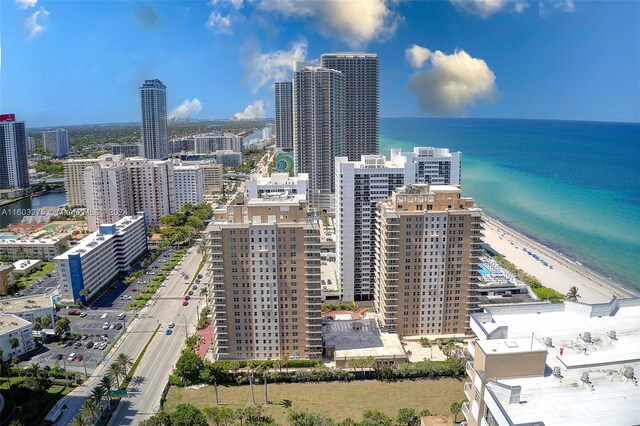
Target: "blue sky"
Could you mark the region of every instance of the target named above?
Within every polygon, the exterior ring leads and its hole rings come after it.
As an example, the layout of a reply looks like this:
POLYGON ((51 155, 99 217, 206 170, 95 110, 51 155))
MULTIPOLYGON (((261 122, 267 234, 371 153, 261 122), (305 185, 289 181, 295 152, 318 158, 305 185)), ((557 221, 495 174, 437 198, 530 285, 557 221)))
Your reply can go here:
POLYGON ((289 78, 293 60, 317 60, 322 53, 353 50, 380 54, 381 82, 380 108, 382 117, 409 116, 499 117, 640 122, 640 2, 486 0, 414 1, 381 0, 333 2, 286 0, 233 0, 136 2, 92 1, 0 0, 1 55, 0 84, 0 112, 14 112, 31 127, 140 120, 138 88, 145 78, 159 78, 168 86, 168 107, 174 114, 205 118, 273 116, 273 79, 289 78))

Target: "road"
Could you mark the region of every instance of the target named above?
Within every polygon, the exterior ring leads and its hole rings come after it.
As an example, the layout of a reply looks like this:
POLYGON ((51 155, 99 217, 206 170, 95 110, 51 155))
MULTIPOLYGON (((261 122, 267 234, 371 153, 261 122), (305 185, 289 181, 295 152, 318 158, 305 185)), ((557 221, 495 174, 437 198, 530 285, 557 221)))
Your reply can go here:
POLYGON ((202 258, 195 247, 190 249, 180 265, 170 275, 158 292, 157 297, 141 310, 101 365, 97 367, 89 379, 57 403, 52 413, 64 405, 68 406, 54 424, 67 426, 78 412, 87 397, 106 372, 111 361, 121 353, 128 354, 134 361, 139 356, 147 342, 154 333, 158 325, 162 325, 155 336, 137 369, 135 377, 129 387, 142 393, 122 399, 110 423, 114 425, 135 425, 158 409, 161 394, 171 369, 175 363, 184 344, 185 322, 191 332, 195 329, 196 319, 196 308, 199 303, 203 304, 199 297, 193 297, 188 306, 182 307, 182 297, 187 286, 184 282, 190 282, 202 258), (170 322, 176 322, 172 336, 165 336, 166 325, 170 322), (180 272, 188 274, 190 279, 186 281, 180 272))

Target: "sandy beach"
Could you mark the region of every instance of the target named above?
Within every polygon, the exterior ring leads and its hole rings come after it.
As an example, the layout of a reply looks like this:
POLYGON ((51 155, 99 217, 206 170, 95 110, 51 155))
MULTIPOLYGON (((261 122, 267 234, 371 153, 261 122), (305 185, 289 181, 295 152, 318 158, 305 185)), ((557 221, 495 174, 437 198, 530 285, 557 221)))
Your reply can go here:
POLYGON ((508 260, 526 272, 536 277, 544 286, 552 288, 565 295, 571 286, 575 286, 579 288, 580 302, 589 303, 608 302, 614 295, 620 298, 634 297, 634 295, 619 287, 606 278, 602 277, 585 267, 536 242, 496 220, 484 214, 485 226, 485 242, 508 260), (523 247, 547 261, 554 269, 547 266, 524 251, 523 247))

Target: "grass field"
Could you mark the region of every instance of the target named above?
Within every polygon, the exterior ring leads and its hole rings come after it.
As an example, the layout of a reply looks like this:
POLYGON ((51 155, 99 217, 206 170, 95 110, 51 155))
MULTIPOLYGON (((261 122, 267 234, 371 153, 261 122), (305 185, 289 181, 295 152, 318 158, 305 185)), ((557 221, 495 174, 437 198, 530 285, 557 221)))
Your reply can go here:
POLYGON ((9 293, 14 293, 23 290, 36 281, 41 278, 48 274, 53 272, 55 268, 55 263, 52 261, 44 261, 40 269, 35 270, 28 274, 14 274, 13 279, 14 285, 9 293))
MULTIPOLYGON (((43 423, 45 417, 58 400, 62 398, 73 389, 63 386, 54 384, 49 388, 45 394, 35 398, 17 401, 18 405, 18 409, 15 414, 14 419, 18 421, 23 425, 39 425, 43 423)), ((8 411, 12 410, 14 401, 10 397, 5 377, 0 380, 0 392, 5 398, 5 407, 8 411)), ((23 381, 22 377, 11 377, 12 387, 23 381)), ((14 387, 11 392, 16 395, 14 387)))
MULTIPOLYGON (((378 381, 357 381, 345 383, 270 384, 268 388, 270 405, 265 407, 265 413, 274 417, 278 424, 286 424, 287 409, 277 404, 286 399, 291 400, 293 409, 325 413, 338 422, 349 417, 355 420, 361 420, 361 413, 368 409, 377 409, 390 416, 395 416, 399 408, 429 409, 434 414, 449 415, 449 407, 452 402, 465 400, 462 381, 450 378, 438 380, 421 380, 386 383, 378 381)), ((208 386, 198 389, 192 389, 171 387, 164 408, 171 413, 177 404, 189 403, 201 408, 215 404, 215 400, 213 387, 208 386)), ((250 386, 237 386, 227 387, 219 386, 220 403, 231 408, 252 405, 250 386)), ((254 388, 256 401, 259 405, 264 402, 264 386, 257 384, 254 388)))

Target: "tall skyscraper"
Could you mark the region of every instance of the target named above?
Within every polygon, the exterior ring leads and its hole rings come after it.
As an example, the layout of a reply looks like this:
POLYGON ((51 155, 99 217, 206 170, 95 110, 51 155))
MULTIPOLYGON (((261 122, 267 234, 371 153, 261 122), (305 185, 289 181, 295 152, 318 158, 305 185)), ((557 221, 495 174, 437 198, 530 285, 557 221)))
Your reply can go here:
POLYGON ((481 211, 471 198, 462 198, 458 186, 417 184, 404 186, 394 191, 391 198, 378 203, 376 222, 376 247, 375 296, 374 303, 381 329, 401 333, 406 336, 423 335, 463 334, 468 331, 470 310, 474 309, 474 289, 479 282, 478 264, 482 251, 482 224, 481 211))
POLYGON ((277 148, 288 150, 293 149, 293 86, 292 82, 275 82, 275 120, 276 142, 277 148))
POLYGON ((90 166, 99 162, 103 159, 112 156, 106 155, 95 159, 69 159, 64 162, 64 180, 67 206, 72 207, 77 207, 86 206, 85 191, 85 169, 90 166))
POLYGON ((64 157, 68 155, 69 151, 68 138, 68 134, 67 130, 61 129, 46 131, 42 131, 43 145, 44 150, 50 153, 55 156, 60 157, 64 157))
POLYGON ((293 88, 294 148, 294 159, 296 172, 309 174, 310 183, 309 187, 310 203, 317 210, 333 211, 334 176, 334 158, 342 154, 344 139, 345 101, 345 79, 340 71, 298 63, 295 68, 293 88))
POLYGON ((167 159, 169 154, 168 145, 167 112, 166 93, 166 86, 158 79, 146 80, 140 88, 141 102, 142 122, 141 129, 143 154, 146 159, 167 159))
POLYGON ((379 150, 379 58, 377 54, 359 53, 332 53, 321 55, 321 66, 342 72, 345 78, 346 96, 345 115, 346 113, 344 144, 342 155, 347 156, 350 161, 358 161, 362 155, 371 154, 378 154, 379 150))
POLYGON ((206 243, 210 249, 207 265, 212 277, 210 285, 213 290, 213 330, 212 347, 214 357, 232 359, 279 359, 283 357, 320 358, 322 354, 320 260, 320 230, 316 221, 309 219, 304 195, 280 195, 245 200, 241 195, 228 207, 226 220, 213 221, 207 228, 206 243))
POLYGON ((25 128, 25 123, 15 121, 15 114, 4 114, 0 116, 0 189, 7 189, 11 188, 26 189, 30 187, 29 180, 27 154, 27 146, 25 128))

